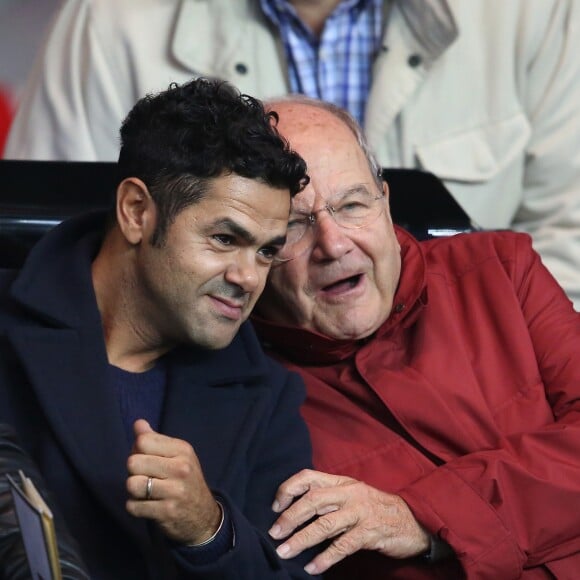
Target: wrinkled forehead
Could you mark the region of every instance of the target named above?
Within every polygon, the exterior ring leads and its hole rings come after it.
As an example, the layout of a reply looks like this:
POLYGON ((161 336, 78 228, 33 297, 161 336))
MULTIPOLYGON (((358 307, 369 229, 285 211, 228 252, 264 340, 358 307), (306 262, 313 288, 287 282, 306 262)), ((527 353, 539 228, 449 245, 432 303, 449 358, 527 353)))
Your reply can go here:
POLYGON ((319 107, 303 103, 290 101, 274 104, 270 107, 279 114, 278 130, 290 143, 291 147, 300 153, 300 149, 313 142, 317 144, 322 143, 329 135, 333 135, 337 138, 345 138, 351 135, 356 145, 353 133, 340 119, 330 112, 319 107))
POLYGON ((283 103, 280 107, 272 106, 280 115, 279 130, 289 142, 291 147, 305 159, 310 180, 308 186, 293 199, 296 204, 312 206, 316 198, 321 197, 325 199, 339 195, 343 191, 357 187, 367 187, 371 192, 376 190, 375 178, 371 173, 367 158, 351 130, 344 122, 329 112, 315 107, 298 103, 283 103))

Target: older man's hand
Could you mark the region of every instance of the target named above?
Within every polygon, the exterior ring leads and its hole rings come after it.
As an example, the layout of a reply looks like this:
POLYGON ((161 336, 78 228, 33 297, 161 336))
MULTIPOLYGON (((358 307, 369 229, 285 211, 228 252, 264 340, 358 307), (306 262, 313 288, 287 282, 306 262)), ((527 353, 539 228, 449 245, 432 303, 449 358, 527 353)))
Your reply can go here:
POLYGON ((382 492, 364 483, 348 477, 332 475, 311 470, 304 470, 285 481, 278 489, 273 506, 274 511, 282 513, 269 532, 274 539, 288 538, 277 550, 281 558, 292 558, 304 550, 328 539, 334 538, 329 547, 318 555, 305 569, 312 574, 319 574, 349 555, 363 549, 377 551, 384 555, 399 559, 415 556, 429 549, 429 535, 416 520, 408 506, 399 496, 382 492), (308 522, 305 527, 295 533, 295 529, 308 522))
POLYGON ((199 544, 212 536, 219 526, 221 519, 221 510, 207 485, 197 457, 191 445, 185 441, 160 434, 153 430, 145 420, 137 420, 134 425, 135 441, 132 452, 127 461, 129 476, 126 484, 130 497, 126 505, 127 511, 136 517, 148 518, 155 520, 167 536, 175 542, 186 545, 199 544))

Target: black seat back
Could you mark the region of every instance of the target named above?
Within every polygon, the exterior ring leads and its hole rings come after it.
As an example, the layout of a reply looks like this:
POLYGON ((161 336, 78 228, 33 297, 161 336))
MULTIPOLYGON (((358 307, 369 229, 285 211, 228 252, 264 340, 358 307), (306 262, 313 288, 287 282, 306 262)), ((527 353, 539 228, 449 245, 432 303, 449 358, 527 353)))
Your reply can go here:
POLYGON ((431 173, 410 169, 383 169, 383 178, 388 182, 390 193, 390 206, 392 218, 395 223, 411 232, 415 237, 422 240, 480 229, 470 219, 468 215, 453 197, 441 180, 431 173))
MULTIPOLYGON (((22 161, 0 160, 0 267, 18 267, 33 244, 52 227, 64 219, 89 210, 110 207, 113 202, 117 183, 116 164, 111 162, 22 161)), ((439 179, 429 173, 408 169, 385 169, 383 175, 390 187, 390 203, 393 222, 407 229, 419 239, 451 234, 474 229, 467 215, 457 203, 439 179)))
POLYGON ((0 267, 14 267, 20 264, 33 244, 50 229, 64 219, 90 210, 110 207, 114 199, 116 184, 116 164, 103 162, 69 162, 0 160, 0 267))

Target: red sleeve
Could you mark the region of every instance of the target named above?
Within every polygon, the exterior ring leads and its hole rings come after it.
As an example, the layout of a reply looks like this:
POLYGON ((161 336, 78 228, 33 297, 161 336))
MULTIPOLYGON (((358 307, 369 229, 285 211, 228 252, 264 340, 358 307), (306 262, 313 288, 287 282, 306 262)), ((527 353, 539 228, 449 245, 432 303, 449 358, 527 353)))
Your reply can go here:
POLYGON ((437 533, 453 547, 469 579, 480 578, 519 578, 523 569, 578 553, 580 560, 580 328, 580 315, 574 312, 569 300, 532 250, 526 237, 518 236, 515 242, 515 260, 510 262, 510 271, 535 351, 546 397, 553 411, 554 421, 534 431, 505 436, 499 448, 471 453, 451 461, 404 489, 400 494, 408 503, 419 521, 433 533, 437 533))

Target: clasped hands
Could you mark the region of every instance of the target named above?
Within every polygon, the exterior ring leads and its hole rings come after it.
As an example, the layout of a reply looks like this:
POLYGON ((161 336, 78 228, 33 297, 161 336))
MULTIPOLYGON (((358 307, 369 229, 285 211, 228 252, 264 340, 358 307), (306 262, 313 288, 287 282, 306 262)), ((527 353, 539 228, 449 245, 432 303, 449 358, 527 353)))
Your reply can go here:
POLYGON ((311 574, 320 574, 344 558, 360 550, 374 550, 390 558, 402 559, 418 555, 429 549, 429 535, 415 519, 409 507, 401 497, 380 491, 364 483, 348 477, 328 474, 311 470, 303 470, 287 480, 279 487, 273 506, 274 511, 281 514, 268 533, 277 540, 286 539, 277 549, 279 556, 285 559, 293 557, 307 549, 329 539, 333 539, 329 546, 312 560, 304 569, 311 574), (302 529, 295 531, 308 522, 302 529))

